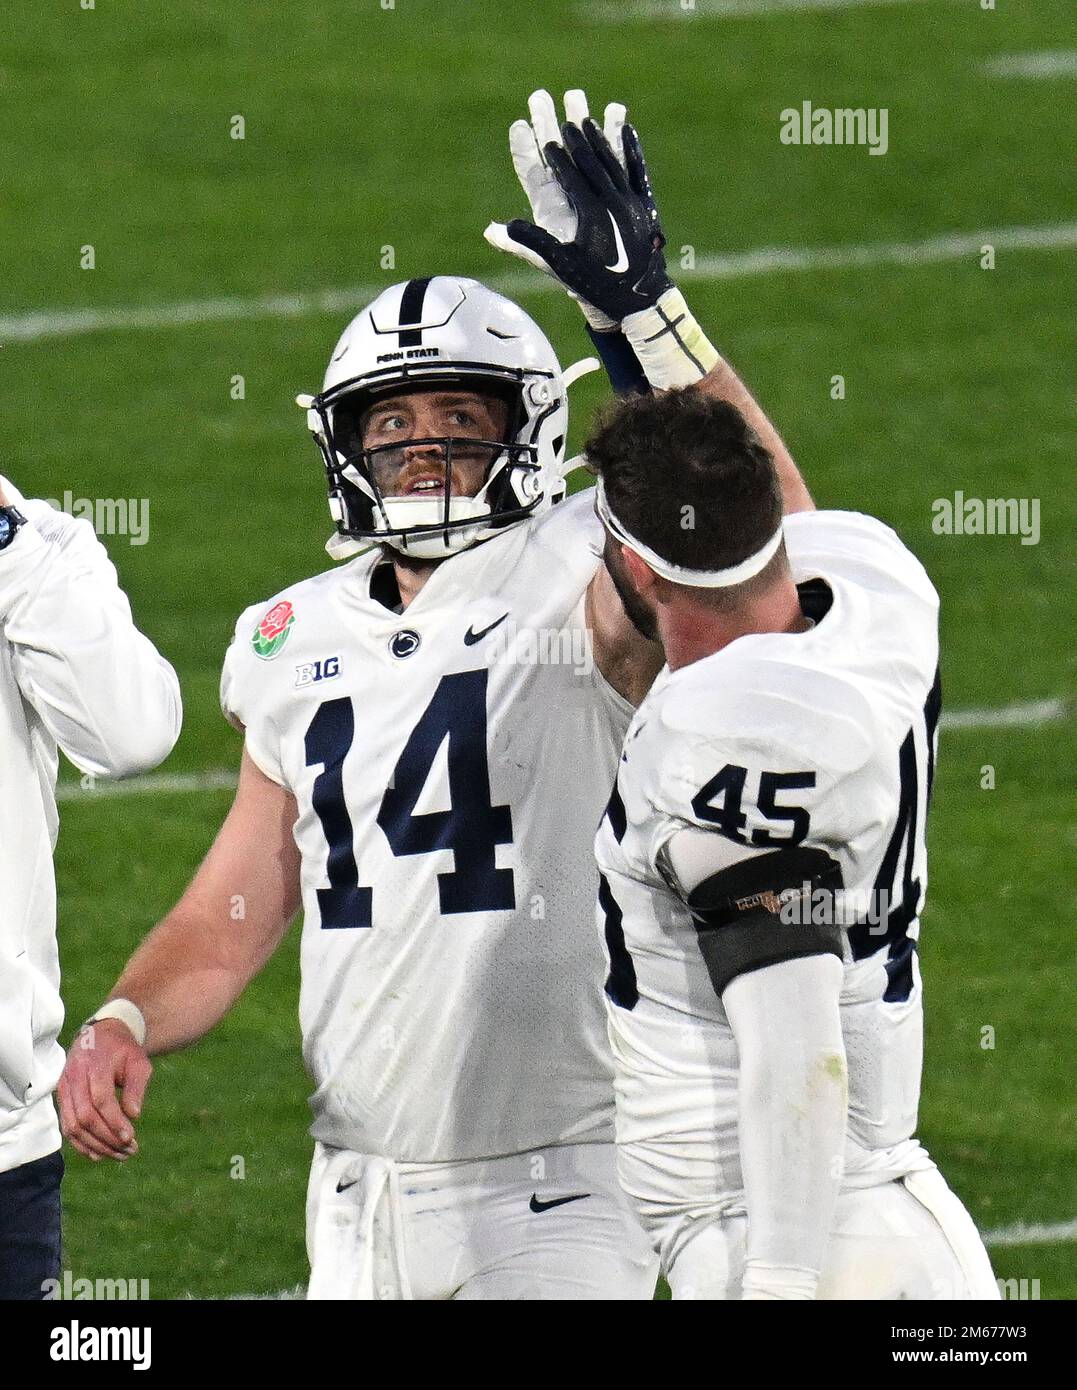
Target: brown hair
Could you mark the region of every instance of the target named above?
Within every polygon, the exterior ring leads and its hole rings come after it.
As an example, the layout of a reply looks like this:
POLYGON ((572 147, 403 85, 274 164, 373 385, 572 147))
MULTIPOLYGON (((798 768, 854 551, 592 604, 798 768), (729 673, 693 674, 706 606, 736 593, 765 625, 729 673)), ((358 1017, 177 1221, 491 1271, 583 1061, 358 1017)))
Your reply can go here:
POLYGON ((736 407, 692 388, 626 398, 602 413, 584 448, 589 464, 601 475, 609 508, 626 530, 671 563, 690 569, 717 570, 736 565, 761 548, 780 525, 783 508, 780 482, 771 456, 736 407))

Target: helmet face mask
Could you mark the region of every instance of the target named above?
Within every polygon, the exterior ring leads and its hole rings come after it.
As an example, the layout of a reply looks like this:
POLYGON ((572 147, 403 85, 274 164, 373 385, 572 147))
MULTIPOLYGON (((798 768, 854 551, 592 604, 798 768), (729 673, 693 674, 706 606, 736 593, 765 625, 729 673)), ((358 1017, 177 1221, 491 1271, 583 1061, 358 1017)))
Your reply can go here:
POLYGON ((541 500, 540 468, 534 448, 519 444, 448 436, 437 436, 390 443, 361 450, 338 461, 325 460, 331 485, 330 505, 339 504, 338 532, 351 538, 386 543, 415 558, 441 558, 478 541, 477 528, 486 534, 525 519, 541 500), (431 456, 430 466, 443 476, 441 490, 400 495, 392 491, 389 479, 399 477, 408 450, 435 445, 441 453, 431 456), (465 457, 470 465, 482 462, 482 484, 474 494, 452 490, 465 457), (502 488, 511 491, 514 500, 493 509, 490 496, 502 488), (528 502, 517 501, 516 494, 531 495, 528 502))
POLYGON ((516 305, 471 280, 439 276, 428 282, 411 281, 386 291, 350 324, 337 347, 321 395, 303 400, 328 478, 330 510, 338 531, 328 547, 337 556, 384 543, 420 560, 443 558, 521 522, 553 501, 559 490, 567 421, 566 391, 554 351, 532 320, 516 305), (460 434, 394 440, 364 448, 363 424, 372 406, 389 395, 451 389, 496 397, 508 405, 502 439, 481 439, 460 434), (442 479, 442 488, 392 495, 408 450, 426 449, 431 471, 442 479), (478 483, 471 496, 463 489, 478 483))

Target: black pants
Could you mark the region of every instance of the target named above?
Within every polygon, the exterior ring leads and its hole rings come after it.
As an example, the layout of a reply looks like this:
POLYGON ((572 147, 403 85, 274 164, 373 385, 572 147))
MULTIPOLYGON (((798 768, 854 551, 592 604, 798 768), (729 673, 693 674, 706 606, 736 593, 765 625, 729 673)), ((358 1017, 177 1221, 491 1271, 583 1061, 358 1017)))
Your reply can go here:
POLYGON ((46 1157, 0 1173, 0 1300, 41 1300, 45 1280, 61 1278, 61 1214, 60 1189, 64 1166, 62 1153, 58 1150, 46 1157))

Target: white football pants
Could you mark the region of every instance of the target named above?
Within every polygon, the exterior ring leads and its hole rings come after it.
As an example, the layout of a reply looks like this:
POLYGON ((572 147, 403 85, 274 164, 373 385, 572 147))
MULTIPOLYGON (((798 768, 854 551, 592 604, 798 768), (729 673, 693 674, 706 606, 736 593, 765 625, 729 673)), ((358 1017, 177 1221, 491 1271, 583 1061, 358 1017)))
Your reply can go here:
MULTIPOLYGON (((997 1300, 1001 1297, 983 1241, 967 1211, 936 1168, 928 1168, 873 1187, 846 1190, 839 1195, 826 1256, 815 1296, 820 1300, 997 1300)), ((740 1298, 746 1249, 747 1217, 687 1201, 676 1205, 654 1200, 655 1167, 647 1160, 621 1150, 622 1179, 637 1195, 642 1187, 651 1199, 638 1203, 644 1225, 657 1251, 674 1299, 720 1300, 740 1298)))
POLYGON ((618 1182, 614 1143, 556 1147, 497 1159, 425 1165, 406 1164, 317 1145, 308 1188, 307 1243, 311 1272, 309 1299, 652 1300, 659 1264, 618 1182))

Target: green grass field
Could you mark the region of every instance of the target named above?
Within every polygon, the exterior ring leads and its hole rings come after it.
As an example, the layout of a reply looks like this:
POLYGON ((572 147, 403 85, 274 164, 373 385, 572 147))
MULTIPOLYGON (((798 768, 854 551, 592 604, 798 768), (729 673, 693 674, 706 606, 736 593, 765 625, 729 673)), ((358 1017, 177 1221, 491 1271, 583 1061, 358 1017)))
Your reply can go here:
MULTIPOLYGON (((316 388, 347 311, 221 317, 206 322, 31 334, 18 326, 33 312, 166 306, 369 285, 440 271, 493 277, 516 272, 481 240, 487 220, 524 214, 505 139, 533 87, 586 86, 594 103, 628 100, 646 143, 671 247, 693 246, 698 261, 761 247, 833 248, 1072 224, 1073 72, 1037 79, 991 75, 985 65, 1003 55, 1077 50, 1077 14, 1061 0, 982 11, 975 0, 722 17, 679 14, 594 22, 599 5, 578 4, 344 0, 297 6, 278 0, 101 0, 88 12, 73 1, 0 19, 0 106, 5 152, 0 218, 0 466, 28 495, 149 498, 149 543, 109 542, 140 622, 180 670, 186 729, 166 772, 236 767, 240 745, 216 706, 219 666, 238 611, 326 564, 323 475, 293 395, 316 388), (889 151, 781 145, 778 112, 802 103, 888 108, 889 151), (378 268, 383 246, 395 248, 395 272, 378 268), (230 398, 233 375, 245 377, 245 400, 230 398), (83 246, 94 246, 95 269, 79 268, 83 246), (228 136, 238 113, 247 138, 228 136)), ((692 306, 784 432, 821 504, 872 510, 897 527, 926 563, 943 595, 945 707, 967 709, 1073 695, 1073 474, 1074 234, 1057 247, 999 250, 994 270, 981 269, 979 251, 938 260, 683 278, 692 306), (1040 498, 1042 539, 933 535, 931 501, 954 495, 1040 498), (830 398, 834 375, 845 377, 845 400, 830 398)), ((928 1038, 921 1135, 983 1229, 1077 1218, 1073 1098, 1073 723, 1062 719, 1027 728, 970 728, 944 734, 931 834, 932 879, 922 938, 928 1038), (983 766, 995 768, 995 789, 980 789, 983 766)), ((155 1298, 272 1292, 304 1280, 305 1079, 298 1056, 296 930, 223 1026, 192 1052, 159 1060, 135 1161, 119 1168, 68 1156, 67 1264, 78 1277, 148 1278, 155 1298)), ((133 946, 180 892, 224 817, 227 791, 66 801, 57 860, 66 1003, 72 1025, 98 1004, 133 946)), ((1065 1241, 993 1249, 998 1275, 1040 1281, 1041 1298, 1077 1297, 1077 1246, 1065 1241)), ((536 277, 522 297, 568 361, 590 350, 575 309, 536 277)), ((593 376, 576 388, 573 439, 578 444, 604 386, 593 376)))

